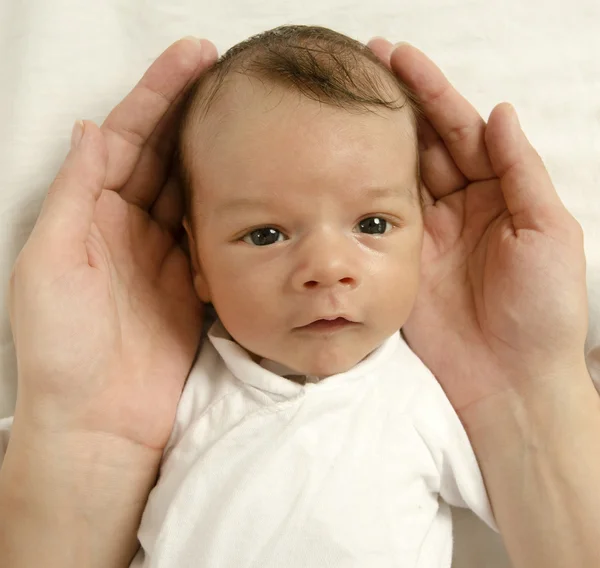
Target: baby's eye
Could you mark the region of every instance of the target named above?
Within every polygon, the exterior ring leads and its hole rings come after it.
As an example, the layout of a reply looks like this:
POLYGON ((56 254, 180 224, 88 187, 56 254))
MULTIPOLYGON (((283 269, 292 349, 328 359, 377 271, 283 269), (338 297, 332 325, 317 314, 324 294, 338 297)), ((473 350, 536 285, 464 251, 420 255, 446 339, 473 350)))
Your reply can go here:
POLYGON ((284 235, 278 230, 271 227, 261 227, 263 228, 256 229, 246 234, 242 239, 245 242, 257 246, 267 246, 284 239, 284 235))
POLYGON ((374 216, 363 219, 357 225, 358 230, 363 233, 376 235, 385 233, 393 227, 385 218, 374 216))

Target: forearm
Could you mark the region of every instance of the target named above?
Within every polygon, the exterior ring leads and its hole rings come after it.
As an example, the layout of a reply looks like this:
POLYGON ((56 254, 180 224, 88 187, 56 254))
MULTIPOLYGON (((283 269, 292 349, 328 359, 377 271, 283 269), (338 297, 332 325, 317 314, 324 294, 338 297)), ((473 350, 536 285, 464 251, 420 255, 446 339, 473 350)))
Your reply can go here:
POLYGON ((561 388, 548 388, 519 398, 500 395, 466 416, 465 423, 481 467, 496 519, 514 568, 595 568, 600 566, 600 439, 600 402, 586 369, 582 369, 579 376, 564 377, 561 388))
POLYGON ((45 568, 119 568, 128 566, 137 548, 137 531, 148 494, 155 480, 159 457, 129 443, 98 434, 93 436, 86 434, 30 436, 15 423, 8 449, 0 474, 0 556, 4 568, 29 568, 43 564, 45 568))

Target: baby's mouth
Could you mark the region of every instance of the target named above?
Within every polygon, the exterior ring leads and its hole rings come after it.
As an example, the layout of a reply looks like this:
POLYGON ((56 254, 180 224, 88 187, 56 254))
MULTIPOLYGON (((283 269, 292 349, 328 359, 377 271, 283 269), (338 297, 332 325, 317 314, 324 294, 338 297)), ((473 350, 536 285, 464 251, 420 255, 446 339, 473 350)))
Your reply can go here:
POLYGON ((338 317, 334 319, 319 319, 314 321, 307 325, 295 329, 313 332, 332 332, 345 329, 359 325, 357 322, 353 322, 343 317, 338 317))

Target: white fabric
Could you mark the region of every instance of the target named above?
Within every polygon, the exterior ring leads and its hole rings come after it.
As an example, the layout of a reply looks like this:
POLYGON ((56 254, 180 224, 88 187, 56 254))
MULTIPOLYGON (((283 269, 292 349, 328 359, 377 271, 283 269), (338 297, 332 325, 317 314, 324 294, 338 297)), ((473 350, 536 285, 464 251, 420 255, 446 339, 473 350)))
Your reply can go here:
MULTIPOLYGON (((270 370, 279 366, 270 361, 255 363, 217 321, 207 335, 184 389, 169 442, 164 452, 158 482, 150 494, 138 534, 141 546, 131 568, 313 568, 317 566, 387 568, 448 568, 452 557, 452 523, 449 505, 468 507, 492 528, 497 529, 476 460, 462 425, 435 378, 397 333, 353 369, 316 382, 297 383, 270 370)), ((11 419, 0 420, 0 466, 8 443, 11 419)))
MULTIPOLYGON (((588 363, 595 377, 600 377, 600 204, 598 193, 600 178, 600 67, 596 62, 600 47, 600 3, 596 0, 504 0, 500 2, 476 2, 472 0, 304 0, 300 2, 225 0, 104 0, 100 2, 77 2, 73 0, 0 0, 0 260, 0 299, 5 297, 10 269, 35 220, 42 196, 67 151, 72 122, 79 117, 101 121, 152 61, 173 40, 189 34, 211 38, 221 52, 250 35, 284 23, 308 23, 326 25, 364 41, 375 35, 413 42, 431 56, 484 116, 501 100, 514 102, 526 131, 545 161, 563 200, 585 229, 590 299, 590 327, 587 346, 588 363)), ((457 513, 456 568, 509 568, 498 538, 460 509, 457 513)), ((16 363, 8 323, 8 312, 0 311, 0 417, 13 414, 16 389, 16 363)))
POLYGON ((450 509, 439 497, 452 504, 471 508, 491 526, 495 526, 479 470, 462 425, 436 380, 397 333, 351 371, 303 385, 282 377, 255 363, 218 322, 213 327, 185 387, 157 484, 148 500, 139 533, 142 548, 133 564, 137 568, 312 568, 318 566, 388 568, 445 568, 450 566, 452 538, 450 509))

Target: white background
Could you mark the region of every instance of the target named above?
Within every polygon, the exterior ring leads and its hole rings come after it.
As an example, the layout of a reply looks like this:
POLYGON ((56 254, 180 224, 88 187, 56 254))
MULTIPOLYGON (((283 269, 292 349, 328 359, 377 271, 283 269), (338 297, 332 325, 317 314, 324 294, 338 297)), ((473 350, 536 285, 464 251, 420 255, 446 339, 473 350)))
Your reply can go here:
MULTIPOLYGON (((488 1, 460 0, 306 0, 300 2, 223 0, 104 0, 97 2, 70 0, 0 0, 0 295, 5 296, 10 269, 35 220, 44 194, 67 151, 72 122, 80 117, 101 122, 112 107, 125 95, 156 56, 173 41, 186 34, 210 38, 221 52, 251 35, 285 23, 322 24, 366 42, 374 35, 411 42, 432 57, 464 95, 487 117, 496 103, 506 100, 515 104, 524 129, 544 159, 563 200, 585 229, 590 303, 590 332, 588 338, 588 364, 600 376, 600 356, 593 347, 600 344, 600 199, 600 33, 600 2, 596 0, 507 0, 488 1)), ((454 566, 461 568, 497 568, 507 566, 496 537, 465 513, 457 516, 457 551, 454 566)), ((16 366, 6 307, 0 311, 0 416, 12 414, 16 389, 16 366)))

